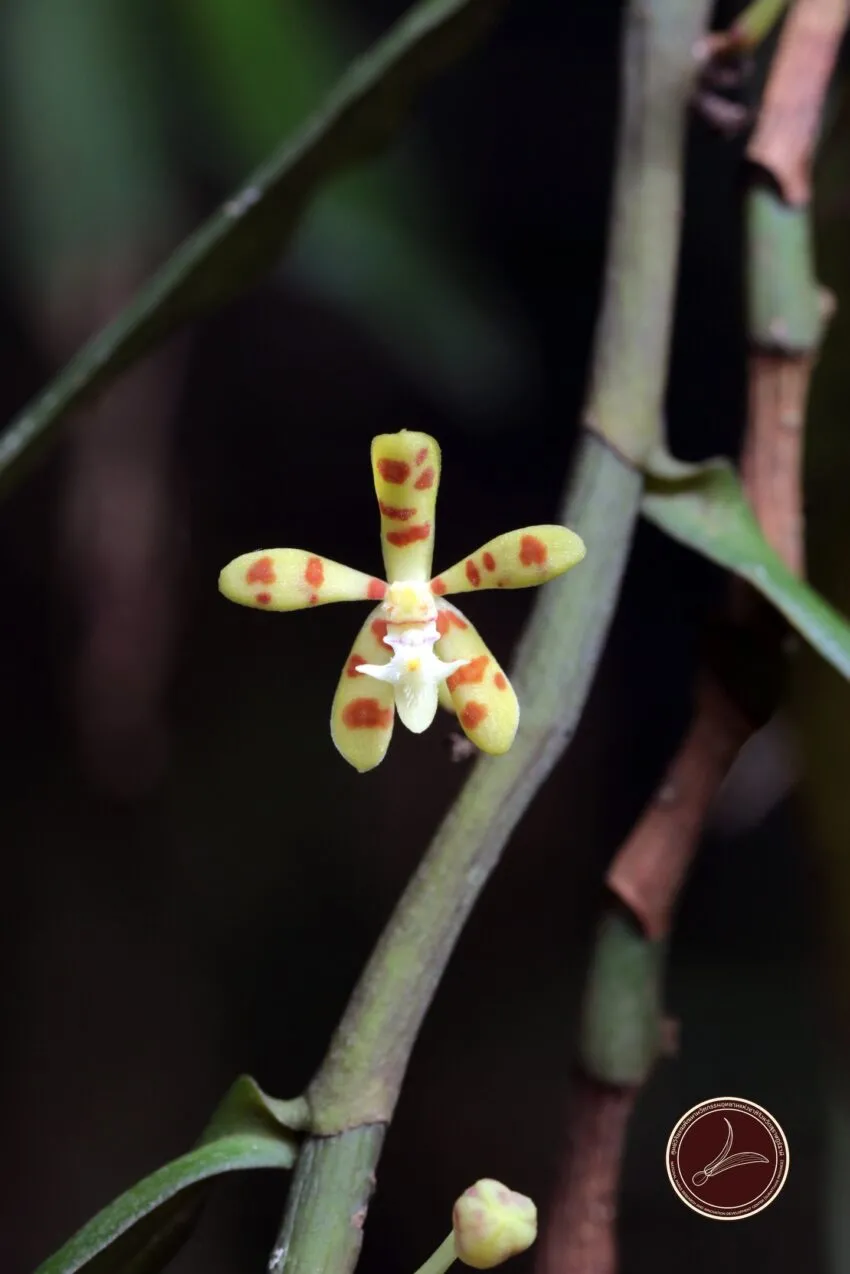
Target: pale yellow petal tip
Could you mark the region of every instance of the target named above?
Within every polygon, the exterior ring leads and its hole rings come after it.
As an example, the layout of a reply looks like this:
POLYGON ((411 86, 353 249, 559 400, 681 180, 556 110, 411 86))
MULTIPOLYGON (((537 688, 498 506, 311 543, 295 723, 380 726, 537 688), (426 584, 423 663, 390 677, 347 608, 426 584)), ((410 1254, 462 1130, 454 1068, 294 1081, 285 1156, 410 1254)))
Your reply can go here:
POLYGON ((581 562, 586 555, 586 546, 579 534, 564 526, 556 525, 529 528, 524 532, 520 532, 521 537, 520 560, 527 565, 539 563, 545 570, 546 578, 550 579, 565 572, 581 562))
POLYGON ((241 605, 262 607, 271 604, 271 594, 268 581, 271 570, 265 566, 266 559, 259 553, 246 553, 232 560, 221 570, 218 581, 219 592, 227 599, 241 605))
POLYGON ((365 693, 345 704, 341 703, 339 693, 334 702, 331 720, 331 738, 338 752, 358 773, 365 774, 377 767, 383 760, 388 749, 392 733, 393 711, 392 702, 387 703, 383 697, 373 696, 364 685, 365 693))
POLYGON ((489 1269, 524 1251, 534 1243, 537 1233, 537 1210, 533 1200, 511 1190, 500 1182, 490 1179, 482 1179, 465 1191, 455 1203, 453 1214, 453 1230, 457 1257, 466 1264, 477 1269, 489 1269))
POLYGON ((582 538, 576 533, 566 528, 562 528, 565 533, 564 546, 565 557, 567 558, 566 570, 578 564, 585 558, 587 551, 586 546, 582 538))

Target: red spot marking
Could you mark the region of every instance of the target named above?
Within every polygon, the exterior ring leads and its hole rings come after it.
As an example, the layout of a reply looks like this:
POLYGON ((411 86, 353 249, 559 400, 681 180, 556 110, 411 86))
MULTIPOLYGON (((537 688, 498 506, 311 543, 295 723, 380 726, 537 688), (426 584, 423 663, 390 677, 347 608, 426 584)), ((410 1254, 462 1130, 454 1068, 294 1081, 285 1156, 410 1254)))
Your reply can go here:
POLYGON ((385 595, 387 585, 382 581, 374 578, 369 581, 367 592, 367 598, 371 600, 381 600, 385 595))
POLYGON ((462 619, 453 611, 447 609, 438 611, 436 623, 437 630, 440 636, 445 636, 447 632, 453 625, 462 630, 468 628, 467 622, 462 619))
POLYGON ((371 622, 371 630, 379 643, 383 643, 387 633, 387 621, 383 619, 377 619, 371 622))
POLYGON ((266 556, 257 560, 251 565, 246 573, 246 580, 248 584, 257 583, 270 585, 275 583, 277 579, 271 557, 266 556))
POLYGON ((491 572, 495 570, 496 564, 494 557, 490 552, 485 552, 483 555, 483 563, 487 571, 491 572))
POLYGON ((479 586, 481 581, 480 572, 472 559, 467 559, 465 571, 468 581, 475 587, 479 586))
POLYGON ((311 593, 308 600, 310 605, 316 605, 318 601, 318 594, 314 593, 311 593))
POLYGON ((523 565, 528 566, 534 564, 541 565, 546 562, 548 555, 547 548, 540 539, 531 535, 524 535, 521 540, 519 557, 523 565))
POLYGON ((324 569, 322 561, 319 557, 313 556, 308 558, 304 574, 305 582, 312 588, 316 589, 320 588, 324 581, 324 569))
POLYGON ((359 666, 369 662, 357 653, 353 653, 349 658, 346 668, 346 672, 348 676, 353 678, 359 676, 356 670, 359 666))
POLYGON ((507 690, 507 680, 504 674, 500 671, 495 674, 494 678, 494 682, 497 688, 502 691, 507 690))
POLYGON ((263 592, 256 594, 256 601, 262 605, 269 605, 272 599, 271 594, 266 592, 263 592))
POLYGON ((387 532, 386 538, 389 543, 397 547, 404 547, 418 541, 427 540, 430 535, 430 523, 424 523, 401 530, 387 532))
POLYGON ((407 521, 416 514, 416 508, 410 507, 398 507, 389 505, 379 500, 379 505, 381 513, 387 518, 392 520, 407 521))
POLYGON ((460 684, 478 684, 483 681, 487 665, 489 661, 489 656, 483 655, 472 660, 466 665, 448 677, 446 683, 450 691, 454 691, 460 684))
POLYGON ((473 730, 481 724, 488 714, 488 708, 484 705, 472 701, 464 708, 460 714, 460 720, 465 729, 469 730, 473 730))
POLYGON ((374 698, 359 698, 354 700, 345 707, 342 714, 343 723, 348 727, 353 729, 364 728, 376 728, 387 729, 392 724, 393 708, 382 708, 378 700, 374 698))
POLYGON ((423 447, 416 453, 415 462, 416 466, 420 466, 424 461, 428 453, 428 447, 423 447))
POLYGON ((383 458, 378 461, 377 469, 380 475, 387 482, 398 485, 403 484, 410 475, 410 467, 405 461, 383 458))
POLYGON ((420 490, 426 490, 433 486, 435 478, 434 469, 429 466, 421 474, 416 480, 414 484, 415 489, 420 490))
POLYGON ((438 595, 443 595, 446 591, 446 586, 443 580, 439 576, 432 581, 430 586, 433 594, 438 595))

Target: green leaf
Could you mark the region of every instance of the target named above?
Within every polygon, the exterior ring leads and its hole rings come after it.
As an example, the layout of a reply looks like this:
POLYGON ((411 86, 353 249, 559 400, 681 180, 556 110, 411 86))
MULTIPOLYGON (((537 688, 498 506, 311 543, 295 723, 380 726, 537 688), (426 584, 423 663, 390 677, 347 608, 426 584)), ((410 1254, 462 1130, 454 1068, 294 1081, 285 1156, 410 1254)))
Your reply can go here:
POLYGON ((0 482, 5 487, 36 446, 46 444, 58 421, 187 320, 230 299, 271 267, 290 238, 306 203, 326 178, 352 162, 382 149, 392 138, 415 91, 466 50, 502 7, 504 0, 421 0, 365 55, 353 63, 324 104, 251 178, 247 185, 191 236, 122 313, 80 352, 46 390, 15 419, 0 440, 0 482))
POLYGON ((108 1205, 37 1269, 36 1274, 71 1274, 79 1270, 91 1274, 151 1274, 162 1269, 186 1239, 197 1220, 215 1178, 225 1173, 260 1168, 292 1168, 297 1154, 296 1131, 305 1126, 307 1105, 300 1099, 287 1103, 267 1097, 249 1076, 241 1076, 231 1087, 193 1150, 152 1173, 108 1205))
POLYGON ((170 222, 175 197, 158 127, 156 92, 141 34, 143 21, 124 0, 90 0, 71 6, 65 0, 9 0, 4 8, 0 54, 0 76, 4 85, 6 187, 2 233, 10 267, 29 285, 52 291, 69 276, 76 282, 84 263, 127 252, 127 245, 156 241, 170 222))
MULTIPOLYGON (((351 318, 417 382, 423 392, 461 416, 469 427, 488 427, 531 399, 539 385, 539 368, 531 337, 514 306, 482 261, 475 245, 454 229, 423 156, 397 146, 390 157, 333 181, 321 192, 290 248, 286 281, 296 275, 308 289, 351 318)), ((228 181, 271 148, 283 128, 294 127, 346 63, 342 50, 353 45, 338 8, 318 0, 217 0, 173 0, 170 9, 187 49, 186 65, 203 103, 193 141, 194 154, 203 153, 207 167, 228 181)))
POLYGON ((845 677, 850 680, 850 623, 807 584, 795 576, 766 542, 734 472, 724 460, 711 461, 701 466, 680 465, 669 458, 657 459, 648 478, 643 504, 643 515, 669 535, 740 576, 769 600, 817 651, 845 677))

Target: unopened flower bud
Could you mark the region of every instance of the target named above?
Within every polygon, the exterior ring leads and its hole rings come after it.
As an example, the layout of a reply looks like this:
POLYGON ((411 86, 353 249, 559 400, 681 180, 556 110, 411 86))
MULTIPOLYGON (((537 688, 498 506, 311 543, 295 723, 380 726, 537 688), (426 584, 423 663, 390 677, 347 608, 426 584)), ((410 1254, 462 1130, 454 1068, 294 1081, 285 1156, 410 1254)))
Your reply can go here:
POLYGON ((455 1203, 453 1214, 453 1230, 457 1257, 466 1264, 477 1269, 489 1269, 524 1251, 534 1242, 537 1232, 537 1210, 532 1200, 509 1189, 499 1182, 491 1179, 482 1179, 465 1191, 455 1203))

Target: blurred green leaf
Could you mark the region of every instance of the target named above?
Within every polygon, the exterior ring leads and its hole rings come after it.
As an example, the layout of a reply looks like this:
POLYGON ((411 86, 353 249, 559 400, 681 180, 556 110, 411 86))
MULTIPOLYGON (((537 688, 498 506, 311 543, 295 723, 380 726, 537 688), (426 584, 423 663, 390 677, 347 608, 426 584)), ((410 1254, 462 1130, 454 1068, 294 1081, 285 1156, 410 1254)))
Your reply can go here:
POLYGON ((642 513, 670 536, 740 576, 769 600, 816 650, 846 678, 850 679, 850 624, 807 584, 794 575, 767 543, 750 508, 737 477, 729 464, 719 459, 699 466, 684 465, 667 458, 659 459, 648 478, 642 513))
MULTIPOLYGON (((291 247, 287 271, 347 315, 406 368, 432 396, 445 397, 465 415, 504 414, 534 392, 538 379, 531 342, 515 309, 479 259, 474 244, 458 242, 421 157, 396 149, 390 159, 336 179, 320 194, 291 247)), ((207 0, 177 0, 173 6, 188 52, 187 73, 198 78, 203 110, 193 149, 225 180, 254 161, 317 100, 343 66, 352 41, 341 27, 340 4, 307 0, 207 0)))
POLYGON ((365 55, 355 62, 323 105, 271 159, 187 241, 111 324, 90 341, 38 398, 15 419, 0 439, 0 482, 7 486, 25 457, 32 457, 38 445, 46 444, 59 420, 189 319, 232 298, 277 261, 307 203, 324 180, 349 163, 380 150, 392 138, 415 91, 466 50, 493 20, 505 0, 421 0, 365 55))
POLYGON ((297 1155, 297 1139, 293 1132, 303 1125, 305 1111, 302 1101, 282 1102, 267 1097, 249 1076, 241 1076, 231 1087, 193 1150, 152 1173, 107 1206, 39 1267, 35 1274, 71 1274, 79 1270, 91 1274, 156 1274, 176 1252, 195 1224, 215 1178, 225 1173, 261 1168, 292 1168, 297 1155))
POLYGON ((70 271, 73 283, 90 262, 127 251, 127 243, 154 243, 170 219, 174 200, 171 177, 158 126, 158 106, 138 17, 128 0, 88 0, 83 4, 68 4, 66 0, 9 0, 0 17, 0 73, 4 86, 7 168, 5 233, 10 264, 30 286, 57 288, 70 271))
MULTIPOLYGON (((243 0, 170 0, 171 20, 176 22, 189 55, 185 73, 197 79, 204 110, 214 118, 216 146, 205 158, 220 169, 223 150, 228 163, 253 164, 269 152, 283 133, 293 129, 344 69, 350 41, 339 34, 338 4, 330 7, 322 0, 252 0, 247 6, 243 0)), ((205 128, 197 141, 203 146, 210 133, 205 128)))

